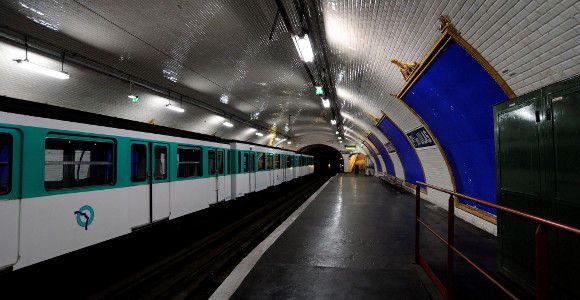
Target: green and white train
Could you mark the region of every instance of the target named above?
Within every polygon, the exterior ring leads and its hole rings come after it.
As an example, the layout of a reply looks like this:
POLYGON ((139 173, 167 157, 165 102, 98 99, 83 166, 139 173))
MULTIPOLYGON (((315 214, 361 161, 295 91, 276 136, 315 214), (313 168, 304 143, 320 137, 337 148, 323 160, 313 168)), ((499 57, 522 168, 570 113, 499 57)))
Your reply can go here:
POLYGON ((157 126, 3 97, 0 97, 0 270, 21 268, 117 237, 130 233, 136 229, 164 220, 171 220, 206 208, 215 203, 226 201, 313 173, 313 157, 285 150, 228 140, 157 126))

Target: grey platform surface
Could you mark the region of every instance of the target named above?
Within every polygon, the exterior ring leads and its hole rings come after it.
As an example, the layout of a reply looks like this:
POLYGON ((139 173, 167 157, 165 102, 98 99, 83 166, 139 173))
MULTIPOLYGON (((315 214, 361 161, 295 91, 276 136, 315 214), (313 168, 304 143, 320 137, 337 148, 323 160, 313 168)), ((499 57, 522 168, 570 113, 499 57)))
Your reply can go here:
MULTIPOLYGON (((237 299, 329 299, 430 299, 422 272, 414 263, 414 228, 415 204, 413 196, 387 187, 377 178, 340 175, 335 177, 298 218, 264 254, 242 283, 232 298, 237 299)), ((495 238, 457 219, 457 237, 465 235, 465 239, 458 238, 457 245, 473 248, 467 254, 481 255, 483 266, 494 268, 495 238)), ((423 255, 441 277, 445 279, 446 251, 439 241, 422 233, 423 255)), ((492 287, 463 276, 479 276, 464 266, 458 265, 455 276, 469 285, 456 293, 473 298, 497 297, 492 287)), ((421 212, 442 233, 446 227, 446 212, 432 205, 426 205, 421 212)))

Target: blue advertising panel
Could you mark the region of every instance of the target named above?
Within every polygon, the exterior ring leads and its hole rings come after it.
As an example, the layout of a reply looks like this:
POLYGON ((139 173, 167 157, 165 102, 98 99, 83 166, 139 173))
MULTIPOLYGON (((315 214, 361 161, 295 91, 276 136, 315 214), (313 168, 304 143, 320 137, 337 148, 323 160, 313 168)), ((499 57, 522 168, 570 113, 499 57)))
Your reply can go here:
POLYGON ((405 181, 414 184, 418 181, 426 182, 425 181, 423 170, 418 157, 413 147, 410 143, 406 136, 388 117, 383 118, 378 127, 392 143, 400 159, 405 175, 405 181))
POLYGON ((376 153, 375 152, 372 147, 365 142, 363 142, 376 163, 376 168, 378 172, 382 172, 382 167, 376 153))
POLYGON ((386 149, 379 139, 374 135, 370 134, 368 138, 374 145, 378 150, 385 164, 386 170, 386 172, 390 175, 395 176, 395 173, 393 163, 386 149))
MULTIPOLYGON (((499 85, 479 63, 464 49, 453 40, 439 55, 403 97, 404 101, 426 122, 437 139, 450 165, 455 181, 457 192, 465 194, 496 203, 496 179, 494 153, 493 118, 493 106, 508 99, 508 97, 499 85)), ((460 200, 461 202, 488 212, 494 214, 496 210, 477 204, 460 200)))

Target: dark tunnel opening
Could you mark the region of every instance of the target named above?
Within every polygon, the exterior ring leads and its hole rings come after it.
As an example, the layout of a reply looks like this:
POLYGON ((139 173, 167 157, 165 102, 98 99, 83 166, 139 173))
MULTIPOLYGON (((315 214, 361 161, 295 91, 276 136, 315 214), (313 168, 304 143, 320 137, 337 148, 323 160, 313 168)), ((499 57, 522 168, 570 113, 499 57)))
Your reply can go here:
POLYGON ((344 163, 342 155, 339 151, 332 147, 326 145, 318 144, 310 145, 303 148, 298 151, 301 153, 314 156, 314 173, 317 174, 327 176, 332 176, 344 170, 344 163))

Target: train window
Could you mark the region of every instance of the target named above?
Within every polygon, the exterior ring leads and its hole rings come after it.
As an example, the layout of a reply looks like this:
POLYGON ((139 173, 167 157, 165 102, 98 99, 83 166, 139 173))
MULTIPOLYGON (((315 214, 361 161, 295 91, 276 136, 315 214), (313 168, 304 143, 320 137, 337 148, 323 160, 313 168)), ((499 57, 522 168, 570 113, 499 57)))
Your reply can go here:
POLYGON ((47 138, 45 146, 45 189, 50 190, 103 185, 110 185, 114 184, 114 143, 108 142, 89 140, 80 140, 53 138, 47 138))
POLYGON ((237 161, 237 173, 241 173, 243 169, 242 156, 241 152, 238 151, 237 154, 238 154, 237 161))
POLYGON ((267 157, 266 164, 266 168, 267 170, 271 170, 273 167, 273 156, 272 154, 268 154, 267 157))
POLYGON ((215 161, 215 150, 208 150, 208 174, 210 175, 214 175, 216 174, 215 161))
POLYGON ((255 153, 253 152, 251 153, 250 154, 250 164, 249 168, 250 172, 252 172, 256 171, 255 168, 256 168, 255 165, 256 160, 255 159, 255 153))
POLYGON ((281 155, 277 154, 276 153, 274 161, 275 169, 280 169, 280 156, 281 155))
POLYGON ((155 146, 154 151, 154 179, 157 180, 163 180, 167 179, 167 147, 163 146, 155 146))
POLYGON ((226 150, 225 159, 225 169, 228 174, 231 174, 231 164, 230 160, 231 156, 230 154, 230 150, 226 150))
POLYGON ((263 153, 258 153, 258 171, 262 171, 265 170, 266 165, 265 154, 263 153))
POLYGON ((292 156, 287 156, 286 163, 286 168, 291 168, 292 166, 292 156))
POLYGON ((217 170, 218 174, 223 175, 224 173, 224 158, 223 151, 218 151, 217 154, 217 170))
POLYGON ((185 178, 201 176, 202 174, 202 165, 201 167, 202 154, 201 149, 197 148, 186 148, 178 147, 177 152, 177 165, 178 163, 177 171, 177 178, 185 178))
POLYGON ((131 180, 134 182, 144 182, 147 178, 147 146, 143 144, 131 144, 131 180))
POLYGON ((248 153, 244 153, 243 156, 243 172, 249 172, 249 155, 248 153))
POLYGON ((8 134, 0 134, 0 195, 7 194, 11 191, 11 171, 12 149, 12 136, 8 134))

